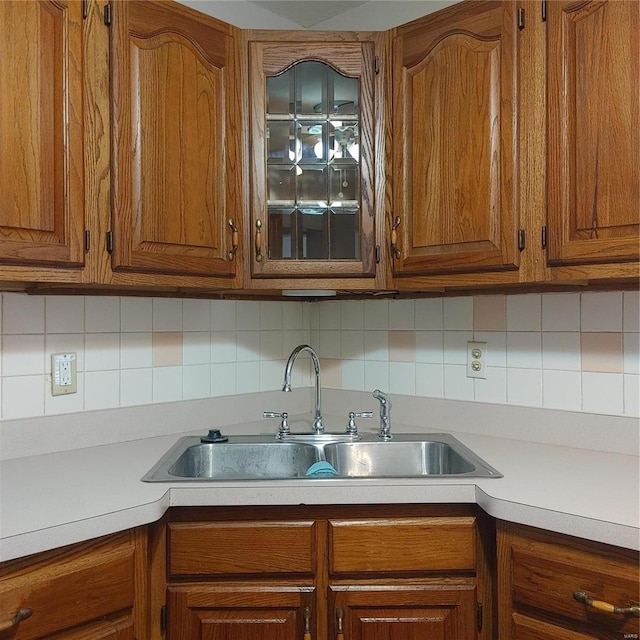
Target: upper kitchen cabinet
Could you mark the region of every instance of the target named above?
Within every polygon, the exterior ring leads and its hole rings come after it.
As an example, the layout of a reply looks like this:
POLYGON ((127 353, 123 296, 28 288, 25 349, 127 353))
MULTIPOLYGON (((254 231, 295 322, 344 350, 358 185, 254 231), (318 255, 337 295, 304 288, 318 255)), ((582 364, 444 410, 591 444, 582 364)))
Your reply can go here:
POLYGON ((379 254, 376 219, 378 196, 376 192, 376 145, 382 141, 376 137, 378 92, 382 86, 377 78, 376 35, 363 33, 340 33, 252 32, 248 45, 250 136, 250 227, 252 287, 292 288, 297 279, 304 279, 303 288, 335 286, 352 289, 374 286, 379 254))
POLYGON ((483 1, 463 3, 397 28, 393 35, 392 104, 392 205, 389 215, 389 241, 396 286, 402 288, 412 276, 443 276, 459 274, 458 283, 517 282, 519 262, 517 105, 518 27, 515 5, 511 2, 483 1))
POLYGON ((0 3, 0 233, 0 279, 65 281, 76 282, 81 279, 84 262, 84 235, 85 227, 83 149, 83 18, 81 1, 45 0, 30 2, 6 0, 0 3))
MULTIPOLYGON (((599 263, 625 263, 637 273, 640 248, 640 5, 636 0, 579 1, 548 1, 547 8, 548 176, 548 217, 549 235, 548 260, 551 265, 591 265, 599 263)), ((612 264, 599 275, 616 275, 616 266, 612 264)))
MULTIPOLYGON (((156 282, 172 282, 156 278, 163 275, 194 276, 214 276, 223 287, 237 286, 241 260, 242 211, 239 207, 242 191, 241 133, 238 128, 240 109, 236 53, 237 39, 236 28, 172 2, 150 0, 143 2, 115 2, 111 4, 110 65, 111 72, 112 168, 112 268, 114 272, 152 273, 156 282)), ((205 283, 201 278, 187 283, 192 286, 205 283)), ((113 282, 127 281, 116 274, 113 282)))

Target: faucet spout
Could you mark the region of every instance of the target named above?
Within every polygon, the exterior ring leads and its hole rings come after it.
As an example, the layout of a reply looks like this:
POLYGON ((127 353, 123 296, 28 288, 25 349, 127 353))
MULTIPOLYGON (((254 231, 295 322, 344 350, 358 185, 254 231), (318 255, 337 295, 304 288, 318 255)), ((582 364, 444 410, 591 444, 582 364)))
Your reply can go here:
POLYGON ((301 352, 305 351, 309 353, 313 364, 315 375, 315 406, 313 428, 314 432, 318 434, 324 432, 324 427, 321 412, 321 392, 320 369, 320 363, 319 358, 315 350, 309 345, 304 344, 296 347, 291 353, 286 364, 282 391, 287 392, 291 392, 291 376, 294 363, 297 357, 301 352))

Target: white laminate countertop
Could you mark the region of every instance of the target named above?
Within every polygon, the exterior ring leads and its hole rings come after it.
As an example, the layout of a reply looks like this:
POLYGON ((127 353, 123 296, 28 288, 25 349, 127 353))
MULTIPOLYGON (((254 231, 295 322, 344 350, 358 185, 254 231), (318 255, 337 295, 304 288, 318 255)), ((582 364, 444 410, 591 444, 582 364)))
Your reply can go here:
MULTIPOLYGON (((221 482, 144 483, 139 480, 184 433, 0 461, 0 562, 159 520, 169 506, 425 503, 475 503, 497 518, 632 549, 640 549, 640 466, 638 457, 463 433, 452 434, 502 474, 503 478, 450 478, 363 480, 321 479, 221 482)), ((397 431, 412 432, 410 426, 397 431)))

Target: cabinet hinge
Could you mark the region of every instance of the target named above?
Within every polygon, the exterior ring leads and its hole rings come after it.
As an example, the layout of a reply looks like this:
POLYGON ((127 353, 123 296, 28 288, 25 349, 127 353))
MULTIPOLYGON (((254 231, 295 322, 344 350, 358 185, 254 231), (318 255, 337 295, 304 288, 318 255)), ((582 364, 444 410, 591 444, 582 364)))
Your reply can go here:
POLYGON ((87 19, 88 15, 88 0, 82 0, 82 13, 83 19, 87 19))
POLYGON ((111 26, 112 18, 112 8, 110 3, 107 3, 104 7, 103 13, 104 15, 104 24, 107 26, 111 26))
POLYGON ((519 230, 518 231, 518 247, 519 251, 523 251, 525 249, 525 245, 526 235, 525 230, 521 229, 519 230))
POLYGON ((547 226, 543 226, 541 230, 541 245, 544 250, 545 248, 546 250, 548 237, 547 226))
POLYGON ((379 56, 375 56, 374 61, 374 70, 375 74, 379 74, 380 72, 380 61, 379 56))
POLYGON ((165 634, 168 624, 168 612, 166 604, 161 607, 160 614, 160 630, 163 635, 165 634))
POLYGON ((85 252, 89 252, 90 250, 90 243, 91 235, 89 230, 85 230, 84 245, 85 252))
POLYGON ((543 22, 546 22, 547 18, 547 0, 542 0, 541 17, 543 22))
POLYGON ((482 629, 483 625, 483 607, 482 605, 479 601, 476 606, 476 614, 477 630, 479 633, 482 629))
POLYGON ((113 232, 109 230, 106 234, 106 249, 109 254, 113 252, 114 243, 113 232))
POLYGON ((381 252, 380 245, 376 245, 375 250, 375 258, 376 264, 379 264, 381 259, 381 252))
POLYGON ((517 13, 518 29, 522 31, 525 27, 525 9, 523 8, 519 8, 517 13))

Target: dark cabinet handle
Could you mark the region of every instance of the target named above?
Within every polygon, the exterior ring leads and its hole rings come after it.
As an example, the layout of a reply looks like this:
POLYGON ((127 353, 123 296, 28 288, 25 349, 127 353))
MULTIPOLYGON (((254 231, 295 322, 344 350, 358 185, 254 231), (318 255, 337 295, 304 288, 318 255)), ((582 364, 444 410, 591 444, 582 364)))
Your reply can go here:
POLYGON ((337 627, 336 640, 344 640, 344 631, 343 627, 344 617, 344 610, 341 608, 337 608, 336 613, 337 627))
POLYGON ((259 218, 256 222, 255 243, 255 258, 257 262, 261 262, 263 257, 262 250, 262 222, 259 218))
POLYGON ((2 632, 14 628, 18 626, 20 622, 30 617, 33 612, 31 608, 22 608, 17 611, 15 616, 11 620, 4 622, 0 622, 0 632, 2 632))
POLYGON ((229 219, 228 222, 229 227, 232 229, 232 247, 229 253, 229 260, 233 260, 237 252, 239 243, 239 232, 237 227, 233 219, 229 219))
POLYGON ((401 223, 401 220, 399 216, 396 216, 393 222, 391 233, 391 248, 392 254, 394 258, 399 259, 401 255, 400 249, 398 247, 398 243, 397 230, 401 223))
POLYGON ((303 640, 312 640, 311 631, 311 611, 310 607, 305 607, 303 612, 304 628, 304 633, 303 640))

